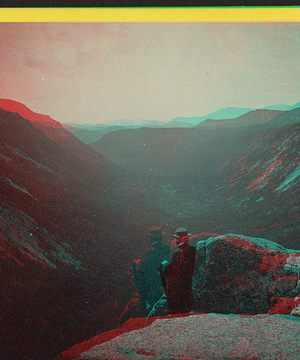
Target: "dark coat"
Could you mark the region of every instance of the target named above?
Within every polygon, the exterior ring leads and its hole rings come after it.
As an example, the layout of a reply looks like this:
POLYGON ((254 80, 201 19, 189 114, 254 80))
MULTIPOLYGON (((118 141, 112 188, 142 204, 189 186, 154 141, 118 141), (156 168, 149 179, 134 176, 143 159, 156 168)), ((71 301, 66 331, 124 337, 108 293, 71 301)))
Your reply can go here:
POLYGON ((163 294, 163 289, 160 276, 159 269, 161 262, 169 258, 170 250, 169 246, 160 242, 158 242, 152 245, 152 249, 147 253, 145 259, 139 261, 134 264, 133 269, 134 278, 137 286, 140 297, 141 297, 142 307, 148 308, 152 308, 153 306, 163 294))
POLYGON ((187 243, 183 243, 178 245, 176 250, 172 255, 169 263, 166 270, 166 294, 168 301, 168 306, 169 310, 180 311, 191 311, 193 304, 191 293, 192 281, 196 251, 195 247, 190 245, 187 243))

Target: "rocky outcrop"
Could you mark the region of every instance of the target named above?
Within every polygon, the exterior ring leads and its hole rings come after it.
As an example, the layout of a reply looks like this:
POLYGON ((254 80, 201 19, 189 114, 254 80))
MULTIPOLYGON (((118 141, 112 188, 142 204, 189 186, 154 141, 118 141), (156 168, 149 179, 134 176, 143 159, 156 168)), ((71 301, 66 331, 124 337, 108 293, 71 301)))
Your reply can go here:
POLYGON ((205 360, 218 359, 260 359, 273 360, 277 359, 296 360, 300 359, 300 336, 299 329, 300 319, 292 316, 274 315, 257 315, 253 316, 212 314, 200 314, 183 317, 157 319, 149 326, 117 336, 109 341, 103 342, 100 338, 97 346, 95 342, 91 348, 68 358, 76 360, 92 360, 108 359, 112 360, 139 359, 157 360, 180 359, 201 359, 205 360))
MULTIPOLYGON (((264 314, 269 313, 290 315, 292 311, 296 315, 294 298, 300 293, 300 283, 299 279, 300 269, 300 251, 287 249, 269 240, 232 234, 208 238, 197 243, 197 255, 194 269, 193 282, 194 310, 198 312, 209 313, 213 312, 226 314, 230 313, 241 314, 264 314)), ((163 297, 153 309, 148 316, 160 316, 167 313, 167 299, 163 297)))

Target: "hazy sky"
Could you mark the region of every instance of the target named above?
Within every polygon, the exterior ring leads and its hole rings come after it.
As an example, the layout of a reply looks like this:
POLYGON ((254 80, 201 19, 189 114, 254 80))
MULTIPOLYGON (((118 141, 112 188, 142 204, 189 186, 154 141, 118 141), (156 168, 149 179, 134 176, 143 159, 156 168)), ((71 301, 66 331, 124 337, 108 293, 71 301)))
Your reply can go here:
POLYGON ((300 23, 282 22, 238 23, 0 23, 0 98, 12 99, 23 103, 34 111, 49 115, 60 122, 103 123, 124 118, 168 121, 177 116, 202 116, 228 106, 259 108, 274 104, 294 104, 300 100, 300 23))

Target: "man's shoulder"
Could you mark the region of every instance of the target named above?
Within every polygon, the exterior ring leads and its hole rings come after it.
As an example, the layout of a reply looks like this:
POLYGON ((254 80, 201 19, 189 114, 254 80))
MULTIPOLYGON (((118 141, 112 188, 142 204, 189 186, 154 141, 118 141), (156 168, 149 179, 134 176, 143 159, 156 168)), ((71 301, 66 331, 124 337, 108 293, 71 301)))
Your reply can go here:
POLYGON ((196 250, 195 246, 188 244, 187 244, 189 247, 189 249, 191 252, 193 252, 191 251, 196 252, 196 250))
POLYGON ((156 257, 160 255, 158 254, 164 253, 168 253, 169 255, 170 250, 169 246, 165 244, 161 243, 159 244, 155 244, 155 246, 153 246, 151 250, 147 253, 147 257, 156 257))
POLYGON ((161 243, 161 246, 166 249, 169 250, 170 248, 170 246, 164 243, 161 243))
POLYGON ((194 253, 196 252, 196 248, 193 246, 187 243, 184 243, 180 248, 185 252, 194 253))
POLYGON ((156 246, 152 247, 154 248, 161 251, 162 250, 168 250, 169 252, 170 247, 166 244, 161 242, 154 245, 156 246))

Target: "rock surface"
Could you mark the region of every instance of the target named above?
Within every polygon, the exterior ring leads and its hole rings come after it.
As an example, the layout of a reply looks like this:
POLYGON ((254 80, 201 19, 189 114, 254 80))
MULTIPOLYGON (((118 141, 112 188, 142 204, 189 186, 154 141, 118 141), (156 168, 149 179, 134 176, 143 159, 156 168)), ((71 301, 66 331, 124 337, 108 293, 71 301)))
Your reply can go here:
POLYGON ((142 359, 168 360, 173 359, 206 359, 210 360, 217 359, 266 359, 271 360, 275 359, 296 360, 300 359, 300 334, 299 329, 300 319, 296 317, 279 315, 257 315, 253 316, 213 314, 201 314, 178 318, 162 319, 157 319, 149 326, 120 335, 111 340, 95 346, 89 350, 73 358, 77 360, 102 360, 107 359, 111 360, 142 359))
POLYGON ((270 300, 270 309, 268 312, 268 314, 276 314, 289 315, 293 315, 290 313, 294 310, 295 306, 294 302, 294 298, 286 298, 276 297, 272 297, 270 300))

